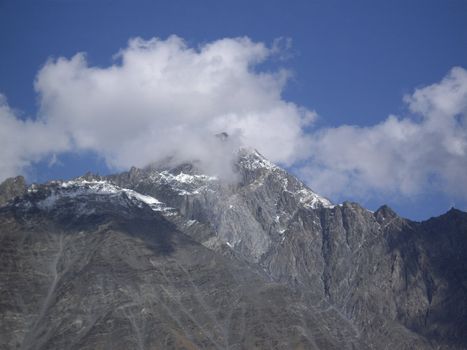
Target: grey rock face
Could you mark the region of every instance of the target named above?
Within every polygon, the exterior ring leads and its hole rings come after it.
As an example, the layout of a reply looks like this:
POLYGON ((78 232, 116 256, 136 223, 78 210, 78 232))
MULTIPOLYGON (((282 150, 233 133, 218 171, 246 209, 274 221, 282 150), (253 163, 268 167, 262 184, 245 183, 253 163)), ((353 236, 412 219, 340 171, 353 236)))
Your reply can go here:
POLYGON ((28 349, 191 349, 195 348, 264 349, 467 349, 467 214, 454 209, 442 216, 420 223, 401 218, 385 205, 373 213, 352 202, 334 205, 305 186, 300 181, 252 150, 242 150, 235 166, 239 182, 228 182, 204 175, 195 164, 188 163, 173 167, 154 166, 107 177, 88 174, 73 181, 32 187, 20 197, 0 209, 1 268, 0 347, 28 349))
POLYGON ((236 165, 240 183, 227 183, 215 178, 200 174, 198 169, 191 164, 186 164, 162 171, 151 168, 142 170, 134 169, 120 175, 108 178, 120 186, 133 189, 138 192, 154 196, 171 207, 177 208, 183 217, 210 225, 217 234, 211 242, 202 242, 209 246, 219 243, 228 243, 248 259, 257 262, 276 243, 282 240, 285 230, 295 211, 301 208, 315 208, 332 206, 329 201, 313 192, 288 173, 267 160, 255 151, 242 150, 236 165))
POLYGON ((18 177, 6 179, 3 183, 0 184, 0 205, 4 204, 10 200, 22 195, 26 190, 26 183, 24 177, 18 175, 18 177))
POLYGON ((35 188, 19 201, 0 209, 0 233, 2 240, 2 258, 0 347, 10 349, 205 349, 330 348, 350 349, 354 346, 366 348, 346 324, 331 330, 337 324, 332 317, 323 318, 308 304, 284 285, 274 282, 263 271, 239 258, 227 247, 216 252, 209 250, 186 235, 164 216, 173 217, 177 215, 160 207, 150 207, 147 197, 140 201, 133 193, 99 182, 81 182, 49 185, 35 188))

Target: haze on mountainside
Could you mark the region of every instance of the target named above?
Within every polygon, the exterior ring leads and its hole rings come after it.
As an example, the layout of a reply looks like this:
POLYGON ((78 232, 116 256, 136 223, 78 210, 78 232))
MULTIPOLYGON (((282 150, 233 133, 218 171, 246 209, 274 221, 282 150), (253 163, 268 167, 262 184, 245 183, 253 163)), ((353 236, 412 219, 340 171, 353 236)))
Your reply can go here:
POLYGON ((408 197, 426 192, 440 192, 463 201, 467 198, 467 166, 467 73, 464 68, 454 67, 437 83, 419 88, 404 98, 409 111, 405 116, 391 115, 379 124, 363 127, 346 125, 335 127, 314 127, 318 116, 316 112, 284 99, 283 93, 292 72, 281 68, 265 70, 262 64, 283 53, 284 47, 278 41, 269 46, 246 38, 225 38, 191 48, 181 37, 173 36, 166 39, 131 39, 126 47, 118 52, 111 67, 96 67, 88 64, 85 53, 79 53, 70 58, 61 57, 47 61, 38 73, 34 85, 39 101, 39 109, 36 118, 23 118, 7 101, 5 95, 0 98, 1 148, 0 178, 27 172, 32 163, 49 158, 54 162, 61 154, 94 151, 113 169, 120 170, 133 166, 142 167, 152 162, 171 158, 176 161, 199 160, 206 173, 231 177, 230 165, 237 150, 245 146, 255 148, 271 160, 292 169, 311 186, 327 196, 352 197, 399 195, 408 197), (229 135, 228 141, 220 145, 211 135, 226 131, 229 135))

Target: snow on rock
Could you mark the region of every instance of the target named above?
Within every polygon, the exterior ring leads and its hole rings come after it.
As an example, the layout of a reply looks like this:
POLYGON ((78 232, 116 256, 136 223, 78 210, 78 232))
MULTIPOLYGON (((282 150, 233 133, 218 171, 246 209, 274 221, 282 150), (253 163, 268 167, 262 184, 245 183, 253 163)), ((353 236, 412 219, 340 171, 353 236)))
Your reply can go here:
POLYGON ((179 174, 175 175, 165 169, 164 171, 160 172, 154 172, 151 176, 151 180, 155 182, 168 185, 180 195, 191 195, 198 194, 209 187, 209 184, 218 180, 217 177, 200 174, 189 174, 181 172, 179 174))
POLYGON ((327 199, 318 195, 312 191, 304 187, 298 191, 296 193, 299 199, 300 204, 301 204, 305 207, 311 208, 313 209, 317 208, 321 206, 323 207, 332 208, 334 205, 327 199))
MULTIPOLYGON (((285 170, 277 166, 268 160, 257 151, 253 149, 243 148, 239 153, 241 166, 248 171, 260 171, 266 174, 270 174, 273 173, 281 184, 284 191, 291 192, 293 196, 297 198, 299 203, 303 206, 308 208, 315 209, 319 207, 325 207, 332 208, 333 204, 327 199, 317 194, 308 188, 296 179, 290 184, 289 178, 294 179, 293 177, 288 174, 285 170), (295 186, 294 190, 290 189, 295 186)), ((256 181, 255 185, 259 184, 256 181)))
POLYGON ((244 168, 251 171, 259 169, 273 170, 280 168, 268 160, 263 156, 255 149, 244 148, 239 151, 240 163, 244 168))
MULTIPOLYGON (((119 187, 106 181, 98 180, 89 181, 87 180, 80 179, 63 182, 51 183, 56 186, 51 188, 51 193, 44 199, 38 202, 37 205, 40 209, 46 210, 50 210, 56 205, 58 200, 65 198, 78 198, 92 195, 101 196, 105 196, 110 199, 115 199, 119 200, 123 198, 128 199, 134 204, 140 207, 147 205, 154 211, 169 213, 173 211, 174 209, 167 206, 155 198, 150 196, 141 194, 133 190, 119 187)), ((38 191, 35 189, 31 189, 31 192, 38 191)))

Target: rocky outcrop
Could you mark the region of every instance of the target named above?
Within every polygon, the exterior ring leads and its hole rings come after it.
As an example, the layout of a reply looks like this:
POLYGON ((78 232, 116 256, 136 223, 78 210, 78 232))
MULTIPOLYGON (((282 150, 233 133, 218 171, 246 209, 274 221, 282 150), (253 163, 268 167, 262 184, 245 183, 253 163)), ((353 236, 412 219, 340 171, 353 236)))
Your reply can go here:
POLYGON ((0 184, 0 206, 5 203, 14 198, 23 195, 26 190, 26 184, 25 180, 23 176, 18 176, 13 178, 9 178, 0 184))

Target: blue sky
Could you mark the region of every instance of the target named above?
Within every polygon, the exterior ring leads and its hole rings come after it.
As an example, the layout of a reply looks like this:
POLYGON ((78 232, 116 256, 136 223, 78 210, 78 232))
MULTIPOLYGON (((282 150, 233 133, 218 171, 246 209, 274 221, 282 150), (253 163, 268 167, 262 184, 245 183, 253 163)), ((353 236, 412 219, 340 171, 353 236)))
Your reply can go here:
MULTIPOLYGON (((270 49, 277 38, 282 38, 283 47, 290 41, 291 45, 279 54, 271 54, 253 68, 258 72, 277 72, 281 69, 287 69, 290 75, 285 86, 280 88, 281 100, 317 113, 312 124, 303 127, 315 140, 300 147, 322 146, 342 137, 377 137, 381 131, 355 129, 345 132, 338 128, 347 125, 372 128, 379 123, 385 123, 390 114, 416 122, 421 101, 404 102, 404 97, 433 84, 440 84, 453 67, 467 67, 467 2, 463 1, 263 1, 203 1, 202 6, 191 1, 90 1, 84 0, 18 1, 0 0, 0 93, 5 96, 15 117, 22 120, 36 119, 45 109, 33 85, 37 75, 49 59, 64 57, 69 59, 79 52, 86 52, 86 66, 104 69, 115 63, 112 57, 127 46, 130 38, 140 37, 145 40, 155 37, 165 40, 172 34, 182 38, 187 47, 197 48, 224 38, 248 37, 254 43, 262 43, 270 49), (324 129, 326 138, 316 136, 324 129)), ((408 172, 401 173, 398 178, 372 182, 377 174, 342 180, 342 176, 360 172, 374 171, 364 165, 357 169, 348 166, 341 177, 333 166, 318 182, 313 179, 319 165, 307 167, 307 161, 320 158, 312 153, 301 158, 286 155, 274 159, 287 165, 318 192, 323 192, 336 201, 355 200, 372 209, 386 202, 402 215, 415 219, 421 219, 440 214, 452 205, 467 210, 466 195, 454 192, 453 187, 466 188, 465 177, 456 174, 467 169, 455 158, 448 164, 454 164, 448 175, 432 171, 448 165, 434 165, 433 153, 429 153, 421 166, 431 164, 422 175, 425 186, 398 186, 393 183, 403 181, 408 172), (341 179, 341 187, 331 188, 336 179, 341 179), (328 173, 331 184, 323 184, 328 173)), ((83 147, 67 151, 54 150, 48 145, 42 156, 37 154, 24 170, 31 182, 77 176, 89 170, 104 173, 114 171, 106 165, 106 153, 90 151, 83 147)), ((323 146, 321 155, 332 151, 323 146)), ((398 149, 391 152, 391 157, 402 152, 398 149)), ((297 108, 295 118, 303 118, 297 108)), ((465 119, 463 106, 458 113, 465 119)), ((323 159, 320 164, 330 168, 323 159)), ((462 141, 465 134, 456 135, 462 141)), ((351 146, 351 141, 341 147, 351 146)), ((417 147, 407 142, 407 147, 417 147)))

